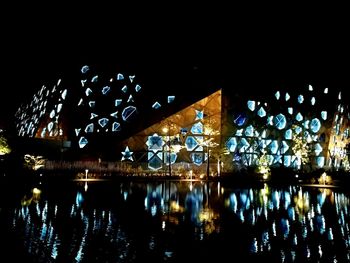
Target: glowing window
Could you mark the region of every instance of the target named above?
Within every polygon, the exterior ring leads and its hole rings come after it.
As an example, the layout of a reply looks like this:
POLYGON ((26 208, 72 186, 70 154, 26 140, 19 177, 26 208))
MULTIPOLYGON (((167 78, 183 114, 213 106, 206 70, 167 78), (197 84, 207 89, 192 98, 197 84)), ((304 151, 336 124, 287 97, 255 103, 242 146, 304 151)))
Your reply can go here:
POLYGON ((138 92, 141 90, 141 86, 137 84, 135 87, 135 91, 138 92))
POLYGON ((80 128, 76 128, 75 131, 76 136, 78 136, 81 130, 80 128))
POLYGON ((106 126, 109 120, 106 118, 102 118, 98 120, 99 125, 103 128, 104 127, 106 126))
POLYGON ((247 103, 248 108, 252 111, 256 110, 255 109, 255 101, 253 101, 249 100, 247 103))
POLYGON ((311 100, 311 105, 314 105, 316 101, 315 97, 312 97, 311 100))
POLYGON ((171 103, 175 100, 175 96, 168 96, 167 101, 169 103, 171 103))
POLYGON ((159 109, 161 106, 162 105, 158 102, 155 102, 152 106, 153 109, 159 109))
POLYGON ((287 123, 285 116, 283 114, 279 114, 273 119, 275 127, 280 130, 284 129, 287 123))
POLYGON ((303 103, 304 99, 303 95, 299 95, 298 98, 298 102, 299 104, 303 103))
POLYGON ((164 140, 163 142, 162 137, 158 136, 158 134, 154 134, 153 136, 148 136, 148 141, 147 139, 146 145, 148 146, 148 150, 155 152, 162 150, 162 146, 164 145, 164 140))
POLYGON ((117 118, 118 111, 115 112, 110 114, 110 116, 117 118))
POLYGON ((116 99, 115 102, 115 106, 119 106, 122 102, 122 99, 116 99))
POLYGON ((187 151, 192 151, 199 145, 198 143, 193 136, 188 136, 186 139, 185 143, 187 151))
POLYGON ((133 96, 131 95, 130 95, 127 101, 129 103, 130 102, 134 102, 133 96))
POLYGON ((265 117, 266 116, 266 112, 263 107, 259 107, 261 108, 259 109, 257 114, 258 114, 259 117, 265 117))
POLYGON ((126 85, 124 85, 121 90, 125 93, 126 93, 128 89, 126 85))
POLYGON ((88 133, 92 133, 94 130, 94 125, 95 124, 91 123, 87 125, 85 129, 85 132, 88 133))
POLYGON ((105 95, 110 91, 110 87, 108 86, 106 86, 102 88, 102 94, 105 95))
POLYGON ((129 78, 130 82, 132 83, 135 77, 135 75, 130 75, 129 78))
POLYGON ((88 141, 85 137, 81 137, 79 140, 79 147, 81 148, 85 147, 88 143, 88 141))
POLYGON ((204 112, 203 111, 195 110, 196 114, 196 116, 195 120, 202 120, 204 116, 204 112))
POLYGON ((290 98, 290 96, 287 92, 285 95, 285 101, 288 101, 290 98))
POLYGON ((92 94, 92 90, 89 88, 87 88, 85 92, 86 96, 90 96, 88 95, 92 94))
POLYGON ((295 119, 300 122, 301 121, 303 120, 303 117, 300 112, 296 115, 295 119))
POLYGON ((66 89, 62 92, 61 96, 63 100, 65 100, 67 93, 67 89, 66 89))
POLYGON ((90 108, 94 108, 96 103, 94 102, 96 101, 89 101, 89 104, 90 108))
POLYGON ((117 75, 117 80, 123 80, 124 78, 123 74, 119 73, 117 75))
POLYGON ((280 92, 278 90, 275 94, 276 99, 279 100, 280 96, 280 92))
POLYGON ((194 124, 191 129, 191 133, 194 134, 202 134, 203 132, 203 124, 200 122, 198 122, 194 124))
POLYGON ((81 68, 81 73, 86 74, 84 73, 88 72, 89 68, 89 66, 85 65, 81 68))
POLYGON ((313 133, 317 133, 320 129, 321 128, 321 124, 318 118, 315 118, 311 120, 310 128, 313 133))
POLYGON ((324 120, 328 119, 327 118, 327 111, 322 111, 321 114, 321 118, 324 120))
POLYGON ((136 112, 136 107, 133 106, 129 106, 125 108, 124 109, 122 113, 122 119, 125 121, 132 115, 136 112))
POLYGON ((98 80, 98 76, 97 75, 93 77, 91 81, 92 82, 97 82, 98 80))
POLYGON ((293 130, 289 129, 285 131, 285 137, 284 135, 285 139, 290 140, 292 139, 292 131, 293 130))
POLYGON ((120 129, 120 123, 116 122, 113 122, 112 126, 112 130, 113 132, 121 130, 120 129))
POLYGON ((234 122, 235 124, 239 126, 245 125, 244 124, 246 120, 246 117, 242 114, 239 114, 235 117, 234 122))
POLYGON ((245 136, 253 137, 251 136, 253 136, 254 128, 253 129, 252 125, 250 125, 246 128, 245 132, 245 136))
POLYGON ((231 137, 226 143, 226 146, 230 152, 235 152, 237 145, 237 141, 235 137, 231 137))

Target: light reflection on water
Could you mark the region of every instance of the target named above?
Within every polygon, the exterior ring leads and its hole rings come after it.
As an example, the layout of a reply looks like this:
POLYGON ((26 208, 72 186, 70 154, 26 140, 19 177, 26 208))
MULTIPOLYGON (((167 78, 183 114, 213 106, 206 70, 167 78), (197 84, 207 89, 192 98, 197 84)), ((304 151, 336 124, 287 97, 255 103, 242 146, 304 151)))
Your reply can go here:
POLYGON ((91 183, 86 191, 86 185, 61 186, 57 187, 47 185, 42 187, 41 192, 27 190, 29 194, 7 206, 3 201, 0 208, 1 228, 18 239, 14 241, 24 247, 24 255, 29 257, 35 262, 169 262, 207 260, 220 260, 239 257, 269 259, 279 262, 303 262, 308 261, 345 262, 350 261, 350 245, 349 216, 350 202, 349 193, 343 193, 337 190, 308 188, 293 186, 282 188, 275 188, 267 185, 251 188, 238 188, 220 185, 220 183, 166 181, 149 183, 133 182, 114 183, 108 182, 91 183))

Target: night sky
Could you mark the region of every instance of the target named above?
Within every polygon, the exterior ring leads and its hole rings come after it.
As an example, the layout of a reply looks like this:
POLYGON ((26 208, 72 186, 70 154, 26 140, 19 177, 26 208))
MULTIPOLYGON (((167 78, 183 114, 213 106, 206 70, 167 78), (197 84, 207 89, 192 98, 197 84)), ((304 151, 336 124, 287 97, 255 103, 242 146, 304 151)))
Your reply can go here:
POLYGON ((111 18, 103 22, 89 19, 83 23, 61 16, 46 15, 41 21, 27 20, 20 24, 5 28, 2 34, 3 44, 1 51, 2 72, 1 99, 6 98, 6 104, 0 103, 0 125, 7 126, 13 122, 12 115, 21 102, 28 102, 34 92, 38 90, 43 84, 63 76, 68 79, 79 75, 78 71, 82 65, 103 65, 129 72, 134 72, 144 85, 145 90, 153 93, 156 89, 181 91, 190 94, 211 87, 223 87, 233 93, 251 94, 268 92, 278 89, 306 86, 310 84, 329 87, 346 91, 350 86, 350 60, 347 33, 343 27, 325 22, 313 21, 297 25, 291 21, 259 21, 248 23, 248 18, 237 23, 232 20, 225 21, 195 20, 188 24, 176 25, 175 21, 163 24, 164 20, 150 22, 140 19, 138 23, 131 25, 124 20, 115 20, 111 18), (251 92, 254 87, 258 88, 257 92, 251 92))

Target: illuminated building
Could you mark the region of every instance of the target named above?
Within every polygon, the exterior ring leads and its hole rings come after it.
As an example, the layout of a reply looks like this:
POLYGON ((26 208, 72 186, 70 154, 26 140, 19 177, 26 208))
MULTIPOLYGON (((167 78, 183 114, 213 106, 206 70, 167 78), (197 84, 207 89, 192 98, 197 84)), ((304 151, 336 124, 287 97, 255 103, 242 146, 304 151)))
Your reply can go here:
POLYGON ((349 141, 349 124, 348 107, 344 104, 340 93, 333 94, 326 88, 308 86, 294 91, 280 91, 265 94, 264 98, 257 100, 253 95, 231 96, 221 89, 190 96, 183 92, 176 94, 150 94, 134 74, 99 72, 87 66, 82 66, 80 74, 80 82, 76 85, 60 79, 49 88, 45 85, 33 96, 33 100, 27 105, 21 107, 16 114, 18 135, 28 137, 60 142, 59 146, 72 154, 76 159, 88 157, 112 161, 121 161, 130 164, 134 171, 156 172, 160 174, 179 174, 186 175, 191 170, 198 175, 219 175, 220 164, 228 172, 250 166, 255 167, 263 154, 270 167, 283 167, 296 169, 343 168, 346 155, 345 148, 349 141), (218 153, 226 146, 228 155, 218 153))

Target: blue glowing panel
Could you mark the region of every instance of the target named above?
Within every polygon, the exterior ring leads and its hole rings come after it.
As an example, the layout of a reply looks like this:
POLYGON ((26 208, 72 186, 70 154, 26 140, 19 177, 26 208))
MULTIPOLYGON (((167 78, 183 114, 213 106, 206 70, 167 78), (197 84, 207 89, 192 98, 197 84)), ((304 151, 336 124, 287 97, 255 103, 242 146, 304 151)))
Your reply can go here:
POLYGON ((292 131, 293 130, 289 129, 285 131, 285 136, 284 136, 286 140, 291 140, 292 138, 292 131))
POLYGON ((80 128, 76 128, 75 131, 76 136, 78 136, 81 130, 80 128))
POLYGON ((253 137, 254 133, 254 129, 252 125, 249 125, 245 130, 245 136, 253 137))
POLYGON ((301 113, 300 112, 296 115, 295 119, 300 122, 301 121, 303 120, 303 117, 301 113))
POLYGON ((162 160, 156 155, 154 155, 149 161, 148 163, 148 167, 153 170, 160 170, 158 169, 162 168, 162 160))
POLYGON ((268 125, 271 125, 272 127, 273 123, 274 116, 268 116, 267 119, 267 121, 266 121, 268 125))
POLYGON ((303 95, 299 95, 298 98, 298 102, 299 104, 303 103, 304 99, 303 95))
POLYGON ((96 101, 89 101, 89 104, 90 108, 94 108, 96 103, 94 102, 96 101))
POLYGON ((187 151, 192 151, 199 145, 198 143, 193 136, 188 136, 185 141, 185 143, 187 151))
POLYGON ((311 105, 315 105, 316 100, 315 97, 312 97, 311 100, 311 105))
MULTIPOLYGON (((171 164, 174 164, 175 163, 177 158, 177 154, 172 152, 171 154, 170 152, 170 160, 171 164)), ((165 162, 168 166, 169 162, 169 152, 165 152, 164 155, 164 164, 165 162)))
POLYGON ((319 155, 323 150, 322 146, 318 143, 316 145, 315 143, 314 150, 316 155, 319 155))
POLYGON ((110 116, 114 117, 115 118, 119 118, 117 117, 118 111, 115 112, 110 114, 110 116))
POLYGON ((260 107, 260 108, 257 113, 259 117, 265 117, 266 116, 266 112, 263 107, 260 107))
POLYGON ((103 128, 104 127, 106 126, 109 120, 106 118, 102 118, 98 120, 99 125, 103 128))
POLYGON ((97 82, 98 80, 98 76, 97 75, 93 77, 91 81, 92 82, 97 82))
POLYGON ((256 110, 255 109, 255 101, 253 101, 249 100, 247 103, 248 108, 252 111, 256 110))
POLYGON ((203 124, 200 122, 198 122, 194 124, 191 128, 191 133, 194 134, 203 134, 203 124))
POLYGON ((313 133, 317 133, 320 129, 321 127, 321 123, 318 118, 315 118, 311 120, 310 128, 313 133))
POLYGON ((240 129, 236 130, 236 131, 235 135, 239 137, 243 135, 243 129, 240 129))
POLYGON ((85 65, 81 68, 81 73, 85 74, 86 73, 89 71, 89 66, 85 65))
POLYGON ((127 101, 129 103, 130 102, 134 102, 133 96, 131 95, 130 95, 127 101))
POLYGON ((129 78, 130 82, 132 83, 134 81, 135 75, 130 75, 129 78))
POLYGON ((328 88, 325 88, 324 90, 324 94, 328 94, 328 88))
POLYGON ((290 98, 290 96, 287 92, 285 95, 285 101, 288 101, 290 98))
POLYGON ((275 127, 280 130, 284 129, 286 126, 287 122, 285 116, 283 114, 279 114, 273 119, 275 127))
POLYGON ((325 158, 322 156, 318 156, 320 157, 316 157, 316 162, 318 167, 322 168, 323 167, 325 162, 325 158))
POLYGON ((154 136, 148 136, 148 141, 147 139, 146 145, 148 146, 148 150, 152 150, 154 152, 161 151, 164 144, 164 142, 161 137, 156 134, 152 135, 154 136))
POLYGON ((135 87, 135 91, 138 92, 141 90, 141 86, 137 84, 135 87))
POLYGON ((313 91, 313 89, 312 85, 309 85, 309 91, 313 91))
POLYGON ((123 74, 119 73, 117 75, 117 80, 123 80, 124 78, 123 74))
POLYGON ((169 103, 171 103, 175 100, 175 96, 168 96, 167 101, 169 103))
POLYGON ((155 102, 152 106, 153 109, 159 109, 161 106, 162 105, 158 102, 155 102))
POLYGON ((272 154, 276 154, 278 150, 278 142, 275 140, 274 140, 269 144, 269 148, 272 154))
POLYGON ((239 114, 235 117, 234 122, 235 124, 239 126, 245 125, 244 124, 246 120, 246 117, 242 114, 239 114))
POLYGON ((105 95, 110 91, 110 87, 108 86, 106 86, 102 88, 102 94, 105 95))
POLYGON ((88 141, 85 137, 81 137, 79 140, 79 147, 81 148, 85 147, 88 143, 88 141))
POLYGON ((204 116, 204 111, 195 110, 196 114, 195 120, 202 120, 204 116))
POLYGON ((122 99, 116 99, 115 101, 115 105, 116 107, 120 105, 122 103, 122 99))
POLYGON ((122 119, 125 121, 132 115, 136 112, 136 107, 133 106, 129 106, 125 108, 124 109, 122 113, 122 119))
POLYGON ((279 100, 280 96, 280 92, 278 90, 275 94, 276 99, 279 100))
POLYGON ((113 132, 121 130, 120 129, 120 123, 116 122, 113 122, 112 126, 112 130, 113 132))
POLYGON ((133 161, 133 152, 130 151, 128 146, 127 145, 125 149, 122 153, 121 151, 122 155, 122 159, 121 159, 122 161, 126 160, 130 160, 133 161))
POLYGON ((203 153, 191 153, 191 157, 192 161, 195 165, 200 166, 203 162, 203 153))
POLYGON ((307 120, 303 122, 303 125, 305 129, 309 129, 309 126, 310 122, 311 121, 307 120))
POLYGON ((128 89, 126 85, 124 85, 121 90, 125 93, 126 93, 128 89))
POLYGON ((235 137, 231 137, 226 143, 226 145, 227 149, 231 152, 235 152, 235 151, 237 147, 237 141, 235 137))
POLYGON ((91 115, 90 119, 96 118, 98 115, 94 113, 91 113, 91 115))
POLYGON ((66 89, 62 92, 61 96, 63 100, 65 100, 67 95, 67 89, 66 89))
POLYGON ((92 133, 94 130, 94 125, 95 124, 91 123, 87 125, 85 129, 85 132, 88 133, 92 133))
POLYGON ((284 141, 282 141, 280 149, 280 153, 283 154, 284 154, 288 151, 289 147, 289 145, 284 141))

